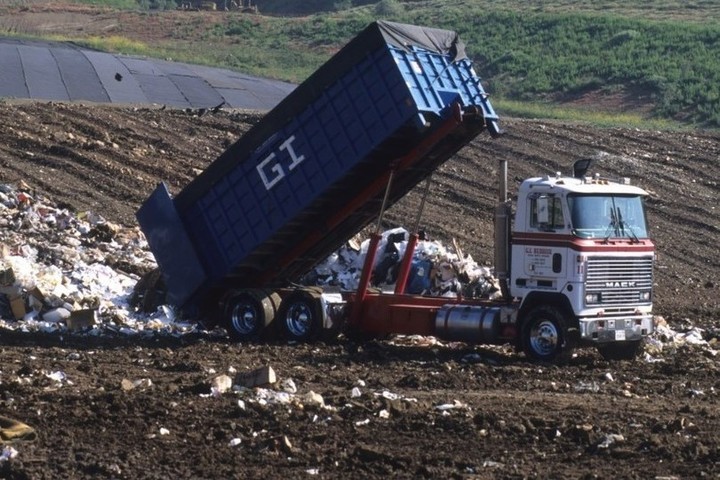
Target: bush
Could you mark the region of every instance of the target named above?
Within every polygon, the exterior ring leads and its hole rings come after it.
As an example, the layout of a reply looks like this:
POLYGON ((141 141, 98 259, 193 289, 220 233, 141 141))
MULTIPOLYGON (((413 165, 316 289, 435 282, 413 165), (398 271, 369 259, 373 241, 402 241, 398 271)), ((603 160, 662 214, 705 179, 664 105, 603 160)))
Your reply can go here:
POLYGON ((404 13, 404 9, 402 5, 396 0, 382 0, 376 4, 375 9, 375 13, 378 17, 389 18, 395 18, 400 16, 404 13))

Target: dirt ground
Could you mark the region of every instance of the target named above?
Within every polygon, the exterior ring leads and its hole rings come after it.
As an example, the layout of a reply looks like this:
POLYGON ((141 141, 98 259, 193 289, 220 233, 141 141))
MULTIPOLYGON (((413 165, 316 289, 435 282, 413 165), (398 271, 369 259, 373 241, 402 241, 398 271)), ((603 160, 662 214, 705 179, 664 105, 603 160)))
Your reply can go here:
MULTIPOLYGON (((36 440, 11 444, 18 455, 0 462, 0 477, 12 479, 99 478, 137 479, 302 478, 720 478, 720 412, 717 345, 720 328, 720 261, 717 254, 720 237, 720 133, 696 131, 663 132, 502 118, 505 135, 494 140, 482 135, 435 174, 432 195, 423 217, 423 227, 433 238, 456 241, 479 262, 492 262, 492 209, 496 196, 494 177, 499 159, 508 159, 511 180, 569 170, 576 158, 598 158, 597 170, 610 176, 626 176, 652 193, 647 210, 659 256, 655 270, 655 311, 676 332, 701 332, 701 345, 658 337, 635 362, 606 362, 594 350, 581 350, 565 367, 532 364, 508 347, 489 348, 408 338, 360 343, 341 338, 337 342, 302 345, 233 343, 221 332, 129 338, 0 331, 0 416, 22 421, 36 430, 36 440), (214 378, 270 366, 279 382, 266 389, 221 392, 212 388, 214 378)), ((208 113, 124 107, 0 102, 0 184, 21 184, 76 211, 91 210, 112 221, 133 227, 135 210, 161 179, 176 193, 259 118, 256 113, 226 112, 208 113)), ((418 188, 389 211, 385 227, 406 226, 421 202, 418 188)), ((38 27, 26 8, 20 16, 4 15, 20 32, 38 27)), ((91 32, 93 24, 107 24, 81 16, 76 29, 91 32)), ((42 8, 41 24, 58 19, 56 8, 42 8)), ((165 38, 158 25, 151 34, 165 38)))
MULTIPOLYGON (((36 441, 13 445, 19 455, 0 464, 4 478, 390 478, 690 478, 719 476, 720 420, 718 362, 714 348, 720 317, 717 246, 720 217, 717 209, 720 141, 718 133, 603 129, 562 123, 504 119, 505 135, 497 139, 481 136, 440 169, 422 222, 434 238, 455 239, 480 262, 491 262, 491 208, 496 194, 492 179, 500 157, 510 161, 510 179, 568 169, 574 159, 591 156, 599 160, 598 170, 611 175, 625 175, 652 192, 648 212, 659 253, 656 274, 656 311, 678 332, 700 327, 709 346, 670 343, 633 362, 605 362, 594 350, 582 350, 565 367, 531 364, 510 348, 487 348, 410 339, 356 343, 347 340, 309 345, 234 345, 226 336, 214 333, 134 339, 1 332, 0 414, 27 423, 37 431, 36 441), (280 381, 268 389, 210 394, 214 377, 271 366, 280 381), (280 393, 289 378, 296 384, 296 393, 280 393)), ((77 211, 91 210, 123 225, 134 226, 134 211, 159 181, 166 180, 176 192, 255 121, 258 115, 234 112, 206 113, 123 107, 0 103, 0 183, 25 185, 77 211)), ((415 191, 391 209, 386 226, 396 226, 413 217, 420 200, 415 191)))

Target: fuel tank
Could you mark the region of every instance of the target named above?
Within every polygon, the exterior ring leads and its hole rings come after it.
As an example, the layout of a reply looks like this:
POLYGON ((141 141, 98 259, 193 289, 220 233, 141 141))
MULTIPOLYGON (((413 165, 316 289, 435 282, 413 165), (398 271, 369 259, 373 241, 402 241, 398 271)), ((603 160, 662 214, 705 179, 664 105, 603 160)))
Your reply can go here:
POLYGON ((456 304, 458 305, 444 305, 437 313, 435 320, 436 337, 446 340, 468 342, 466 343, 487 344, 498 343, 500 339, 501 326, 500 322, 502 309, 500 307, 456 304))

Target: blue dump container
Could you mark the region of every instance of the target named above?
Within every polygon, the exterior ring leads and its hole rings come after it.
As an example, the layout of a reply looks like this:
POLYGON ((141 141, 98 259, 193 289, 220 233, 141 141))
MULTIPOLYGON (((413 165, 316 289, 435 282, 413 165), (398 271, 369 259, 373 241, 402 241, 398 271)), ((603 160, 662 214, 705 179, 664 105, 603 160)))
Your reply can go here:
POLYGON ((170 302, 182 308, 213 301, 213 294, 231 287, 263 287, 284 286, 298 278, 378 216, 384 193, 384 178, 397 161, 422 145, 460 107, 480 119, 461 127, 419 152, 419 160, 395 176, 389 196, 390 204, 400 198, 484 129, 498 133, 497 118, 457 35, 450 31, 379 21, 371 24, 289 95, 173 198, 162 183, 138 210, 137 217, 162 272, 170 302))

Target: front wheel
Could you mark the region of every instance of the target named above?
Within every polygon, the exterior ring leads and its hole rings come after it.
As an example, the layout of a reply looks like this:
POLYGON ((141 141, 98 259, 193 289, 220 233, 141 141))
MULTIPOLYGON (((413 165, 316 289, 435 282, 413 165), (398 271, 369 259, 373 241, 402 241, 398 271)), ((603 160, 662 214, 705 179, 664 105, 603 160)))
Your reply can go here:
POLYGON ((322 305, 319 297, 314 296, 308 292, 300 291, 291 295, 284 299, 278 312, 276 323, 280 337, 292 341, 309 341, 317 338, 322 330, 323 326, 322 305))
POLYGON ((521 341, 523 350, 530 359, 549 362, 563 360, 569 357, 572 347, 568 330, 568 322, 565 315, 559 310, 550 306, 539 306, 530 311, 523 325, 521 333, 521 341))

